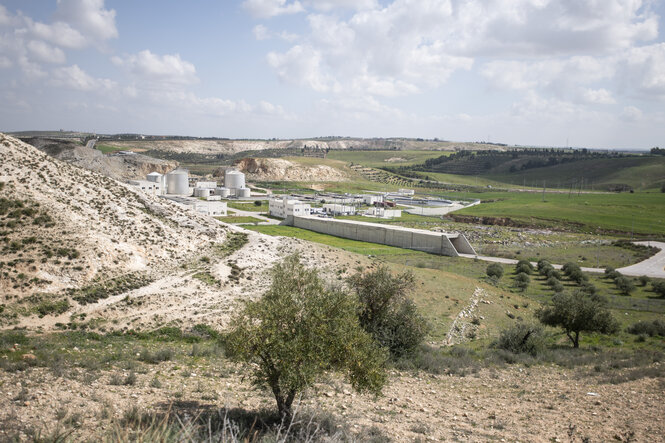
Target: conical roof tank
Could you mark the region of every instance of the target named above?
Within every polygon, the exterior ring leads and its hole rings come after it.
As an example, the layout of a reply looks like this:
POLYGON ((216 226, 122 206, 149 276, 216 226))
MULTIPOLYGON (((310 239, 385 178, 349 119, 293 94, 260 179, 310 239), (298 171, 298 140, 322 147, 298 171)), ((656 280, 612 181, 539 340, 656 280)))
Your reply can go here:
POLYGON ((245 174, 239 171, 235 170, 228 170, 225 172, 224 183, 225 187, 231 189, 237 189, 245 187, 245 174))

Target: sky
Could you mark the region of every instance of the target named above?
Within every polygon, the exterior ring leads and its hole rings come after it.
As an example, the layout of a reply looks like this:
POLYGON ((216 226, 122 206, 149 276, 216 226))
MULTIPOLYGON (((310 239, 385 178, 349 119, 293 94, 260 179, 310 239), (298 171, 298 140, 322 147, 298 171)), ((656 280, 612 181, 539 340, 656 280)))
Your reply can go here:
POLYGON ((0 0, 0 131, 67 129, 103 133, 132 133, 243 138, 305 138, 321 136, 412 137, 458 141, 483 141, 522 145, 636 149, 665 146, 665 0, 193 0, 0 0))

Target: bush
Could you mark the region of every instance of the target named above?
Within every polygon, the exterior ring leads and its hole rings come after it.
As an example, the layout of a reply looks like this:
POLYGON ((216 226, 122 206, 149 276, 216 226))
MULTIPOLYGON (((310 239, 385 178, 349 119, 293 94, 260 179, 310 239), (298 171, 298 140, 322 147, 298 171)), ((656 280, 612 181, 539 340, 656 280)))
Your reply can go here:
POLYGON ((245 363, 252 370, 252 381, 256 386, 269 388, 275 397, 279 414, 283 417, 292 417, 292 405, 298 393, 311 386, 325 372, 331 369, 343 370, 356 391, 379 393, 386 379, 384 368, 385 354, 359 324, 357 314, 360 309, 356 298, 337 288, 326 287, 316 270, 308 270, 301 263, 298 255, 291 255, 272 269, 272 283, 268 291, 257 301, 249 301, 231 320, 231 332, 225 337, 226 347, 232 359, 245 363))
POLYGON ((623 276, 619 276, 615 281, 615 284, 621 293, 625 295, 629 295, 631 292, 635 290, 635 287, 633 283, 629 278, 623 276))
POLYGON ((594 295, 597 293, 597 289, 592 283, 588 282, 583 282, 580 287, 580 291, 586 294, 590 295, 594 295))
POLYGON ((516 267, 515 271, 518 275, 520 273, 524 273, 528 275, 531 275, 534 269, 531 263, 527 260, 522 259, 521 261, 520 259, 516 265, 516 267))
POLYGON ((655 281, 657 282, 652 282, 652 289, 659 297, 664 298, 665 298, 665 281, 655 281))
POLYGON ((605 268, 604 272, 605 276, 609 276, 611 273, 615 272, 615 268, 609 266, 605 268))
POLYGON ((637 335, 641 335, 645 334, 651 337, 658 336, 665 337, 665 321, 658 319, 651 322, 645 321, 640 321, 632 325, 627 328, 627 332, 633 334, 637 335))
POLYGON ((644 276, 640 276, 638 279, 641 285, 641 286, 646 287, 647 284, 651 281, 649 277, 642 275, 644 276))
POLYGON ((619 271, 614 270, 607 273, 605 274, 608 279, 615 280, 623 276, 622 275, 619 271))
POLYGON ((565 275, 570 277, 572 272, 577 271, 581 272, 581 268, 576 264, 572 262, 567 262, 562 266, 562 270, 565 275))
POLYGON ((564 288, 563 284, 557 279, 553 277, 549 277, 546 282, 546 284, 556 292, 561 292, 565 289, 564 288))
POLYGON ((575 269, 572 269, 568 275, 570 279, 580 285, 581 285, 588 281, 588 277, 579 268, 575 269))
POLYGON ((548 261, 544 259, 542 259, 537 262, 537 269, 540 274, 543 275, 542 270, 547 267, 551 267, 551 263, 548 261))
POLYGON ((525 273, 518 273, 515 277, 515 285, 519 288, 524 291, 528 286, 530 282, 530 276, 525 273))
POLYGON ((487 276, 496 278, 497 280, 501 278, 503 275, 504 271, 502 266, 497 263, 493 263, 487 266, 486 272, 487 276))
POLYGON ((536 357, 544 348, 544 330, 542 326, 537 324, 530 324, 519 322, 508 328, 502 330, 497 341, 493 343, 493 347, 511 352, 517 354, 525 353, 536 357))
POLYGON ((364 274, 358 273, 352 276, 348 280, 350 286, 357 293, 360 304, 358 315, 361 327, 373 336, 378 343, 389 351, 394 360, 413 354, 422 342, 429 329, 425 319, 418 313, 415 305, 408 295, 414 286, 414 278, 412 273, 408 272, 394 276, 390 272, 388 268, 381 266, 375 271, 364 274))
POLYGON ((254 202, 254 206, 258 207, 262 206, 262 201, 258 200, 255 200, 254 202))

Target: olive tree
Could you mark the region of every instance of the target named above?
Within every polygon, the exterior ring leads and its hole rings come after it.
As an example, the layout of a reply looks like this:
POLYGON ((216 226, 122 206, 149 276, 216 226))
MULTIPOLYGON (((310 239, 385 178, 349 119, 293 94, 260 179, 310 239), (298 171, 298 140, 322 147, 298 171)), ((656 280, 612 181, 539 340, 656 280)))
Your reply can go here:
POLYGON ((358 318, 363 329, 372 335, 379 344, 388 350, 393 358, 397 359, 413 354, 422 342, 429 329, 425 320, 417 311, 415 304, 408 296, 414 286, 414 275, 409 272, 393 275, 387 267, 381 266, 374 271, 363 274, 357 273, 349 278, 348 282, 358 295, 359 305, 358 318))
POLYGON ((247 302, 231 321, 231 330, 226 337, 226 344, 231 358, 246 363, 252 372, 252 381, 256 386, 270 389, 276 399, 278 411, 282 417, 289 417, 292 412, 292 405, 296 395, 312 385, 323 372, 332 369, 344 372, 354 389, 360 392, 379 393, 386 379, 384 366, 386 359, 385 352, 375 344, 371 336, 360 327, 357 316, 358 306, 356 298, 340 289, 326 286, 315 270, 305 268, 296 254, 276 265, 272 271, 272 284, 259 300, 247 302))
POLYGON ((545 325, 562 328, 572 343, 574 348, 579 348, 579 337, 581 332, 615 333, 618 329, 618 323, 607 308, 605 298, 581 293, 572 294, 558 293, 553 296, 551 305, 541 307, 536 313, 536 317, 545 325))

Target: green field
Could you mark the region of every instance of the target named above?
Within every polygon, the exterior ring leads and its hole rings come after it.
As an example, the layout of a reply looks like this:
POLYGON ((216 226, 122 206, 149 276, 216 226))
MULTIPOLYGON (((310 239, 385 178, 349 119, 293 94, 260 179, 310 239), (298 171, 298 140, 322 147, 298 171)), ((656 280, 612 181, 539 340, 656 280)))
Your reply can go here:
POLYGON ((113 146, 101 144, 95 144, 95 149, 100 150, 103 154, 107 154, 115 152, 124 150, 124 148, 116 146, 113 146))
POLYGON ((397 166, 403 166, 421 163, 428 159, 442 156, 454 152, 452 151, 418 151, 380 150, 357 151, 347 150, 331 150, 328 154, 328 159, 340 160, 348 163, 359 164, 368 167, 397 166), (387 159, 404 159, 400 161, 394 161, 388 162, 387 159))
POLYGON ((547 193, 544 201, 541 193, 514 192, 488 193, 479 194, 461 193, 457 195, 482 199, 482 204, 454 212, 459 215, 507 218, 530 225, 565 229, 591 233, 610 232, 614 231, 623 235, 637 234, 661 236, 665 234, 665 193, 655 192, 591 194, 585 194, 547 193))
POLYGON ((269 208, 268 200, 261 200, 261 206, 256 206, 253 201, 249 202, 229 201, 227 203, 228 208, 231 208, 245 211, 256 212, 268 212, 269 208))
POLYGON ((589 160, 583 160, 555 166, 535 168, 509 174, 482 175, 482 178, 497 182, 540 187, 544 184, 551 188, 566 188, 573 182, 579 183, 580 180, 584 180, 583 188, 589 190, 593 189, 602 190, 608 185, 615 184, 625 184, 637 189, 652 189, 659 188, 665 181, 665 157, 632 156, 620 158, 605 158, 589 160))
POLYGON ((227 216, 225 217, 217 217, 215 218, 225 223, 234 224, 241 224, 256 223, 263 222, 264 220, 257 218, 249 216, 227 216))

